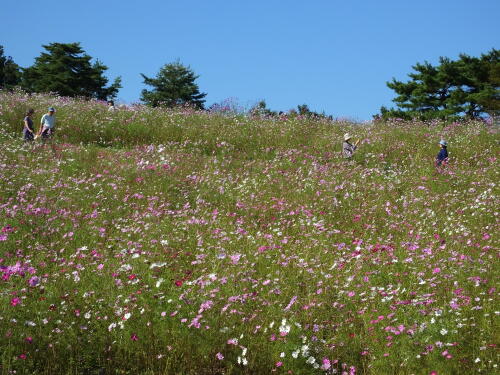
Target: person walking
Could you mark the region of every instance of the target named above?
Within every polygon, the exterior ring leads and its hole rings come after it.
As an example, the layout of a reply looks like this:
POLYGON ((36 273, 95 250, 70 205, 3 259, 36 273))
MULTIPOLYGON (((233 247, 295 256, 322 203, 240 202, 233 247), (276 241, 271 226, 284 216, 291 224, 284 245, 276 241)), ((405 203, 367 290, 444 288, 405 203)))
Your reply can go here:
POLYGON ((444 140, 440 140, 439 144, 440 148, 440 150, 437 156, 436 157, 435 163, 436 167, 440 167, 446 165, 448 161, 448 159, 447 142, 444 140))
POLYGON ((43 144, 49 143, 51 147, 53 153, 55 157, 60 158, 57 151, 54 141, 55 126, 56 124, 55 111, 54 107, 48 107, 48 113, 44 114, 41 119, 41 123, 39 132, 37 136, 41 136, 43 144))
POLYGON ((34 115, 34 110, 32 109, 28 109, 30 110, 27 110, 24 118, 23 137, 24 141, 28 143, 33 141, 35 137, 35 132, 32 117, 33 113, 34 115))
POLYGON ((357 149, 357 145, 359 144, 359 140, 354 144, 350 143, 351 137, 350 133, 346 133, 345 135, 344 133, 344 141, 342 147, 342 151, 344 158, 349 159, 351 159, 355 150, 357 149))
POLYGON ((46 141, 52 139, 55 131, 55 126, 56 120, 55 115, 55 111, 54 107, 49 107, 47 113, 42 116, 41 121, 40 129, 38 135, 42 137, 42 140, 46 141))

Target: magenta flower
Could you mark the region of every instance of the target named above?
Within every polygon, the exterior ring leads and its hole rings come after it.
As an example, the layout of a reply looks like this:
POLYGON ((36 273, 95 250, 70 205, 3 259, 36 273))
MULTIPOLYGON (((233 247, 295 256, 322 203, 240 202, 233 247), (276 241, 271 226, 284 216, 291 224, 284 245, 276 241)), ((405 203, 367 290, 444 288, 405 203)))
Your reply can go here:
POLYGON ((131 336, 131 340, 134 341, 138 341, 138 337, 137 334, 133 333, 131 336))
POLYGON ((219 352, 216 354, 216 358, 219 360, 223 360, 224 358, 223 354, 219 352))
POLYGON ((34 287, 38 285, 40 281, 39 277, 35 276, 31 277, 28 281, 28 285, 32 287, 34 287))
POLYGON ((321 369, 327 371, 325 370, 329 370, 331 367, 331 363, 329 359, 327 358, 323 358, 322 363, 321 369))
POLYGON ((15 306, 19 304, 20 303, 20 299, 17 297, 15 297, 11 299, 10 304, 11 306, 15 306))

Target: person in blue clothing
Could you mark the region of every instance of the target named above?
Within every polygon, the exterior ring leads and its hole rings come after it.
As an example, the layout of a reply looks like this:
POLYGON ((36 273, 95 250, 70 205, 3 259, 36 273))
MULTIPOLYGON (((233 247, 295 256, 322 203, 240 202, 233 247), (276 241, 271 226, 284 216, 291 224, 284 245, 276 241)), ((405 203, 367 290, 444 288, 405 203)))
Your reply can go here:
POLYGON ((440 140, 439 144, 441 148, 436 158, 436 159, 435 163, 437 167, 439 167, 447 164, 448 159, 447 142, 444 140, 440 140))
POLYGON ((33 109, 29 109, 26 113, 24 118, 23 137, 24 141, 28 143, 33 141, 35 136, 35 131, 33 123, 32 116, 34 114, 34 110, 33 109))

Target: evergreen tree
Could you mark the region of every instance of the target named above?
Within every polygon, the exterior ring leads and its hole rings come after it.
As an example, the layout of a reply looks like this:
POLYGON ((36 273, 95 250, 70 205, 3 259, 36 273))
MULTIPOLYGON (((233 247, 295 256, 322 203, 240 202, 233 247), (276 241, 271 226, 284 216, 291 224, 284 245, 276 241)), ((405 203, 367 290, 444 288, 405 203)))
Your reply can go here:
POLYGON ((155 78, 150 78, 141 73, 145 84, 154 88, 151 90, 142 90, 141 100, 145 103, 154 107, 161 106, 172 107, 180 105, 191 105, 199 109, 203 109, 205 100, 203 98, 208 94, 204 93, 200 93, 199 88, 195 81, 198 77, 190 68, 183 65, 178 61, 177 62, 166 64, 161 68, 155 78))
POLYGON ((265 116, 269 117, 276 116, 277 112, 270 110, 267 106, 267 102, 266 104, 265 100, 261 100, 255 104, 249 111, 252 116, 265 116))
POLYGON ((0 44, 0 89, 10 89, 20 84, 21 77, 21 73, 20 68, 13 60, 10 56, 4 56, 4 48, 0 44))
POLYGON ((474 118, 478 117, 485 112, 491 113, 500 109, 500 85, 498 76, 500 68, 500 50, 492 50, 489 54, 482 54, 480 58, 471 57, 462 53, 457 63, 460 67, 461 71, 460 79, 457 83, 457 88, 453 95, 456 102, 463 103, 462 109, 468 118, 474 118))
POLYGON ((297 105, 298 114, 304 116, 311 116, 316 114, 310 110, 307 104, 297 105))
POLYGON ((439 58, 439 65, 434 66, 427 62, 419 63, 412 67, 415 72, 408 75, 412 79, 406 83, 394 79, 386 85, 395 91, 398 96, 392 100, 397 104, 397 109, 381 107, 382 118, 397 117, 407 119, 415 118, 426 119, 439 119, 465 117, 476 118, 487 112, 498 108, 498 95, 500 87, 498 83, 499 57, 499 50, 494 50, 478 58, 461 54, 458 60, 454 61, 444 57, 439 58))
POLYGON ((75 97, 79 96, 104 100, 111 98, 115 98, 121 86, 121 77, 116 78, 110 86, 106 87, 108 80, 103 74, 108 68, 98 60, 92 63, 92 58, 81 48, 80 43, 53 43, 43 46, 47 52, 43 52, 40 56, 36 58, 34 65, 24 70, 22 86, 28 91, 33 92, 54 92, 60 95, 65 96, 75 97))

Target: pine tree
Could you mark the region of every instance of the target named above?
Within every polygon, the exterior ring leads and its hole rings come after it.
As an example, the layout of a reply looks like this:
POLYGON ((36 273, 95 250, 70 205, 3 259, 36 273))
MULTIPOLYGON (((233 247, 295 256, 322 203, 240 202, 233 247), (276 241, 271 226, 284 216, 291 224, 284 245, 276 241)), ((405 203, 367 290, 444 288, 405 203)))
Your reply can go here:
POLYGON ((397 109, 381 107, 382 118, 397 117, 408 119, 414 118, 427 119, 440 119, 465 117, 472 118, 477 118, 486 112, 498 110, 499 100, 499 93, 498 72, 500 68, 499 55, 500 51, 494 49, 487 54, 483 54, 479 58, 461 54, 458 60, 454 61, 444 57, 439 58, 439 65, 434 66, 427 62, 419 63, 412 67, 415 72, 409 74, 410 81, 404 82, 394 79, 386 85, 395 91, 397 95, 393 100, 397 104, 397 109))
POLYGON ((204 93, 200 93, 199 88, 195 81, 198 77, 190 68, 183 65, 178 61, 177 62, 166 64, 161 68, 155 78, 150 78, 141 73, 145 84, 154 88, 151 90, 142 90, 141 100, 145 103, 154 107, 160 106, 173 107, 181 105, 191 105, 199 109, 203 109, 205 100, 203 98, 208 94, 204 93))
POLYGON ((273 111, 267 107, 267 102, 266 104, 265 100, 261 100, 255 104, 249 111, 252 116, 260 116, 271 117, 277 115, 277 112, 273 111))
POLYGON ((8 56, 4 56, 4 48, 0 44, 0 88, 5 89, 10 89, 20 84, 21 74, 20 67, 13 61, 12 57, 8 56))
POLYGON ((34 65, 24 70, 22 85, 27 91, 34 92, 55 92, 62 96, 94 98, 104 100, 116 97, 118 91, 121 87, 121 77, 116 78, 110 86, 106 87, 108 80, 103 74, 108 68, 98 60, 91 63, 92 58, 81 48, 80 43, 52 43, 43 46, 47 52, 43 52, 40 56, 36 58, 34 65))

